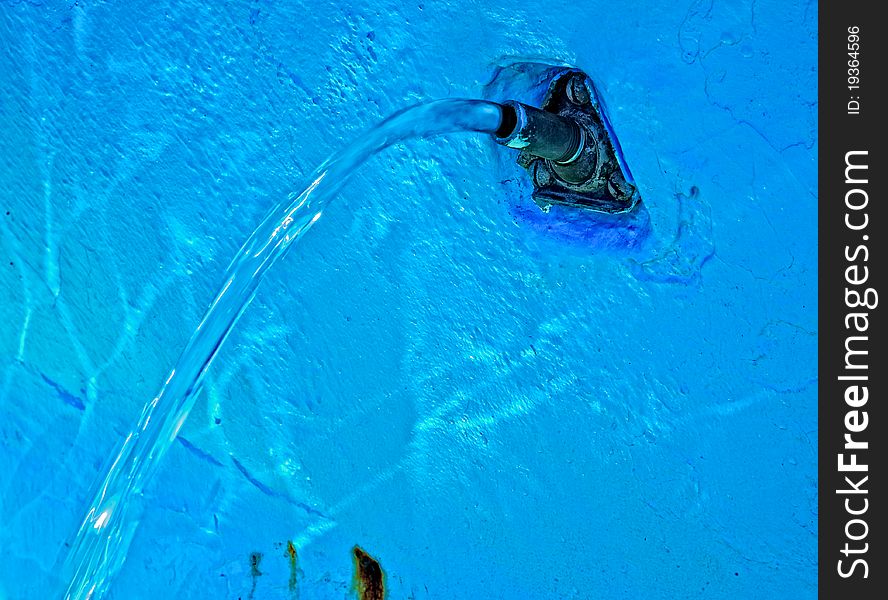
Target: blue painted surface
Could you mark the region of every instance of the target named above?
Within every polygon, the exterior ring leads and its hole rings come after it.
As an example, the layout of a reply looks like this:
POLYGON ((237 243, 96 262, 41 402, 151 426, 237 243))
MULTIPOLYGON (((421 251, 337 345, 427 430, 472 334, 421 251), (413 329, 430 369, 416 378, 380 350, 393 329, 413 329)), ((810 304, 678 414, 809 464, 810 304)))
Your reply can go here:
POLYGON ((538 215, 511 156, 481 137, 461 136, 394 147, 363 170, 306 239, 269 278, 214 365, 201 400, 144 499, 148 510, 111 597, 293 598, 285 542, 297 544, 300 598, 353 598, 350 550, 357 543, 382 562, 392 598, 814 598, 816 577, 816 3, 791 2, 650 4, 622 12, 609 3, 291 3, 31 2, 0 4, 0 492, 0 599, 49 597, 57 551, 78 524, 90 486, 181 350, 235 251, 272 202, 296 188, 302 175, 368 125, 419 99, 494 95, 497 69, 519 61, 582 66, 598 83, 645 203, 650 227, 641 240, 586 216, 538 215), (250 577, 250 553, 263 552, 262 577, 250 577))

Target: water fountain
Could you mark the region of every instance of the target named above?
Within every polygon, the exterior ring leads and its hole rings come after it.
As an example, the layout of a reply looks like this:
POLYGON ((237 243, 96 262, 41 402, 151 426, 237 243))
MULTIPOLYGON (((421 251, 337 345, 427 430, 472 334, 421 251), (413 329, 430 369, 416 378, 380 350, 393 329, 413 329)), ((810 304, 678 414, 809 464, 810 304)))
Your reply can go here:
POLYGON ((520 150, 519 163, 531 173, 535 185, 534 199, 543 207, 553 203, 611 213, 632 211, 639 202, 638 194, 591 80, 579 70, 566 69, 552 79, 549 95, 541 109, 515 102, 497 103, 477 100, 449 99, 420 104, 396 113, 325 161, 308 179, 302 190, 272 208, 230 263, 222 285, 157 395, 145 405, 136 425, 131 430, 94 495, 64 564, 65 580, 70 582, 63 596, 67 600, 95 600, 103 596, 122 565, 140 519, 139 497, 187 418, 200 391, 202 379, 231 330, 248 305, 267 271, 313 226, 353 172, 375 154, 396 143, 411 139, 460 132, 490 133, 499 144, 520 150))

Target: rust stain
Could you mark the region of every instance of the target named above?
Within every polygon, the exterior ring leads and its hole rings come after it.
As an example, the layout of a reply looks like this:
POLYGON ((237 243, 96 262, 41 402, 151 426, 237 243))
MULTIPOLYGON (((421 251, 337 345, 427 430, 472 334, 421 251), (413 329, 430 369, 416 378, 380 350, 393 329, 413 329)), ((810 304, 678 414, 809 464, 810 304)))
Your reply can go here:
POLYGON ((262 576, 262 573, 259 568, 263 555, 261 552, 252 552, 250 555, 250 573, 252 581, 251 589, 247 600, 254 600, 255 591, 257 586, 257 577, 262 576))
POLYGON ((250 554, 250 573, 252 577, 262 576, 262 573, 259 568, 263 555, 261 552, 254 552, 250 554))
POLYGON ((356 574, 355 586, 358 592, 358 596, 360 600, 384 600, 385 595, 384 584, 384 574, 378 562, 371 556, 358 546, 353 547, 353 557, 355 562, 356 574))
POLYGON ((291 597, 295 599, 298 598, 298 589, 297 585, 298 573, 298 564, 296 548, 290 539, 287 543, 286 553, 289 565, 290 573, 288 584, 288 588, 291 594, 291 597))

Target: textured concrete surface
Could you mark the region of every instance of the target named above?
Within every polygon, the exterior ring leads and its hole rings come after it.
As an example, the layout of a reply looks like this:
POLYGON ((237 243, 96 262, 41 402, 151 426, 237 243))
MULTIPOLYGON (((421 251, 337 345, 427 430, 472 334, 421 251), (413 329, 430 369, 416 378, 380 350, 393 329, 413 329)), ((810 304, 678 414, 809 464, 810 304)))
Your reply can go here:
POLYGON ((47 598, 56 556, 75 527, 96 474, 163 379, 216 288, 226 263, 272 202, 296 188, 301 176, 366 126, 409 103, 440 97, 475 97, 497 90, 489 84, 498 67, 517 61, 576 64, 591 73, 600 86, 649 213, 650 235, 636 245, 588 243, 597 221, 538 214, 510 157, 483 138, 459 136, 395 147, 366 167, 301 245, 272 273, 211 371, 204 394, 144 500, 148 508, 113 598, 353 598, 351 548, 357 543, 381 562, 392 598, 814 598, 816 563, 816 4, 799 2, 656 2, 626 10, 606 2, 227 2, 22 2, 0 1, 0 496, 0 598, 47 598), (288 559, 288 539, 299 553, 295 568, 288 559))

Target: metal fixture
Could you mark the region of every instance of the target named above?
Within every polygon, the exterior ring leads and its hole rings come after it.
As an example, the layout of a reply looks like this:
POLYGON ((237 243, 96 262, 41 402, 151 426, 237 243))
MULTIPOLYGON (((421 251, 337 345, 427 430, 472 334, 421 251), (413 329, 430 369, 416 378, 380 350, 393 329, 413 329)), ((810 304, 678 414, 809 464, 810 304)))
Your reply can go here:
POLYGON ((519 150, 518 163, 530 173, 534 186, 533 199, 545 210, 554 203, 609 213, 630 212, 640 200, 638 190, 623 158, 619 144, 601 105, 595 86, 586 74, 576 69, 564 69, 553 78, 541 109, 513 101, 503 102, 501 126, 493 136, 499 144, 519 150))

